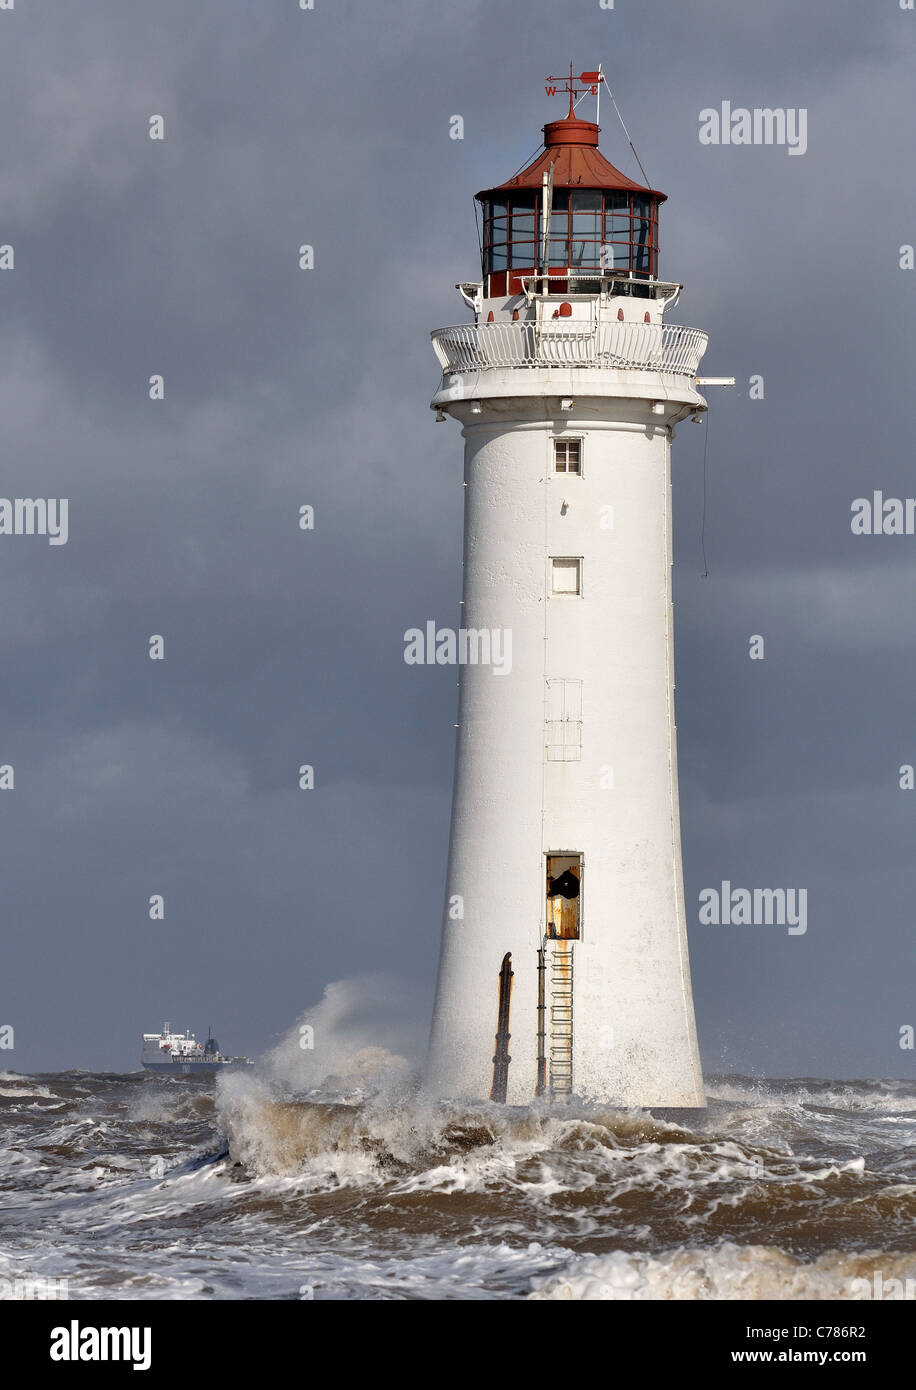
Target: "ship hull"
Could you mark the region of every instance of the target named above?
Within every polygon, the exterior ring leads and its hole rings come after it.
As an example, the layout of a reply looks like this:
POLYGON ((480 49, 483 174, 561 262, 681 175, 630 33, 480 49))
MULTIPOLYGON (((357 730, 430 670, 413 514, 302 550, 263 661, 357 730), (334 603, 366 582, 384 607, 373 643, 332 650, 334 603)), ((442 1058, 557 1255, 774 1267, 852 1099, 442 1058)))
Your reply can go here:
POLYGON ((178 1075, 212 1074, 219 1071, 239 1069, 251 1066, 252 1062, 220 1061, 208 1060, 199 1061, 165 1062, 142 1062, 142 1069, 159 1074, 178 1075))

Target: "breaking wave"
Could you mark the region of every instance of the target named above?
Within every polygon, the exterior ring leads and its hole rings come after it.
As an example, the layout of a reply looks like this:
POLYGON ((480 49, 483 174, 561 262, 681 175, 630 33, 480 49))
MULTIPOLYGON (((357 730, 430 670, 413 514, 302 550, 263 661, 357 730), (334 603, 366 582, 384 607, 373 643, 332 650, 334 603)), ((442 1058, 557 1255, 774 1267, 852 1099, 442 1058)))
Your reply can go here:
POLYGON ((421 1094, 416 1080, 424 1041, 401 990, 388 981, 341 981, 252 1070, 222 1074, 215 1085, 201 1078, 77 1073, 0 1077, 0 1197, 5 1209, 0 1292, 22 1275, 68 1279, 70 1298, 563 1299, 856 1299, 916 1285, 916 1084, 900 1081, 763 1080, 732 1075, 707 1079, 708 1110, 677 1119, 578 1103, 521 1107, 438 1103, 421 1094))

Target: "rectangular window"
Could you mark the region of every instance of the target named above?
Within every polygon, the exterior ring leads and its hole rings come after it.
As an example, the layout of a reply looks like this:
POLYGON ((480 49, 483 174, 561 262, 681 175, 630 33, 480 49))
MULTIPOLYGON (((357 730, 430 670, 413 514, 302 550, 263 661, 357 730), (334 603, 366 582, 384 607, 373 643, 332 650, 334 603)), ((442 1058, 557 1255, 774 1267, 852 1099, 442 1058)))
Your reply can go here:
POLYGON ((562 940, 575 940, 580 938, 582 911, 582 855, 578 853, 549 853, 546 857, 546 918, 545 927, 547 939, 562 940))
POLYGON ((536 249, 534 240, 524 241, 515 239, 510 246, 510 263, 512 268, 521 268, 534 269, 536 265, 536 249))
POLYGON ((623 212, 607 213, 605 217, 605 240, 612 242, 630 242, 631 226, 629 211, 623 212))
MULTIPOLYGON (((551 234, 548 253, 549 265, 567 267, 569 263, 569 251, 567 239, 558 239, 551 234)), ((555 230, 552 223, 551 232, 555 230)))
POLYGON ((535 248, 535 228, 536 222, 534 193, 513 195, 510 202, 511 224, 511 232, 509 252, 509 265, 513 268, 524 268, 533 269, 536 263, 535 248))
POLYGON ((554 190, 550 226, 550 239, 548 259, 549 265, 567 267, 569 263, 569 192, 565 190, 554 190))
POLYGON ((581 474, 581 441, 577 439, 554 439, 555 471, 561 473, 581 474))
POLYGON ((596 266, 599 262, 599 250, 602 239, 602 203, 601 192, 596 191, 573 191, 570 198, 571 214, 571 266, 596 266))
POLYGON ((600 238, 592 241, 579 240, 574 237, 570 245, 570 266, 576 268, 593 268, 598 266, 600 262, 600 238))
POLYGON ((551 557, 551 592, 555 595, 581 595, 582 562, 580 557, 551 557))
POLYGON ((507 205, 505 201, 492 203, 486 222, 486 231, 488 256, 487 261, 489 270, 493 272, 505 270, 507 266, 507 205))
POLYGON ((535 231, 535 215, 534 198, 532 196, 526 199, 519 197, 513 198, 511 206, 512 239, 534 239, 535 231))
POLYGON ((548 761, 580 761, 582 744, 582 683, 581 679, 548 678, 546 697, 546 756, 548 761))

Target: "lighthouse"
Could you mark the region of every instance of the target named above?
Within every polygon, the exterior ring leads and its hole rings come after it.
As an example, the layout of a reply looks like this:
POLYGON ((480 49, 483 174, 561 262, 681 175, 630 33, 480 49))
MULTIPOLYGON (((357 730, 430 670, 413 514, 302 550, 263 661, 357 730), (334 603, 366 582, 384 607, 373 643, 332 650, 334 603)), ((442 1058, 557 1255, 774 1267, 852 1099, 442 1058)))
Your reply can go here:
POLYGON ((682 287, 659 277, 659 212, 666 195, 624 175, 598 151, 599 125, 575 115, 572 77, 568 116, 544 125, 544 149, 520 173, 475 195, 482 214, 482 280, 456 286, 473 319, 431 334, 443 376, 431 405, 440 420, 457 419, 464 439, 464 540, 455 772, 440 961, 426 1078, 434 1095, 527 1105, 537 1097, 645 1107, 705 1106, 689 971, 680 837, 675 712, 670 451, 676 425, 707 410, 696 373, 708 339, 702 331, 666 322, 682 287), (501 662, 485 659, 498 642, 501 662))

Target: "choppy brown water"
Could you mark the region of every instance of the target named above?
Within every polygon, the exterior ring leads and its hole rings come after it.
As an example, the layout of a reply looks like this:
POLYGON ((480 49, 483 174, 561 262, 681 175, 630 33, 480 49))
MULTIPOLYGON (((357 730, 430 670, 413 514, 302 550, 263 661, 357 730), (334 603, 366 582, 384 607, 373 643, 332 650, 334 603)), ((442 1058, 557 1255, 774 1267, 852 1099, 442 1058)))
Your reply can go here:
POLYGON ((215 1084, 192 1078, 74 1073, 23 1077, 8 1073, 0 1079, 1 1189, 0 1277, 66 1279, 70 1297, 243 1298, 857 1298, 873 1287, 884 1297, 892 1279, 916 1281, 916 1085, 903 1082, 754 1081, 736 1076, 707 1082, 711 1105, 706 1116, 676 1123, 646 1114, 577 1107, 516 1109, 433 1105, 416 1099, 407 1083, 380 1094, 290 1096, 268 1080, 237 1073, 215 1084))

